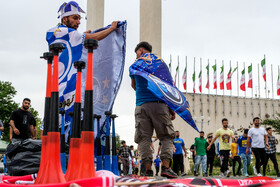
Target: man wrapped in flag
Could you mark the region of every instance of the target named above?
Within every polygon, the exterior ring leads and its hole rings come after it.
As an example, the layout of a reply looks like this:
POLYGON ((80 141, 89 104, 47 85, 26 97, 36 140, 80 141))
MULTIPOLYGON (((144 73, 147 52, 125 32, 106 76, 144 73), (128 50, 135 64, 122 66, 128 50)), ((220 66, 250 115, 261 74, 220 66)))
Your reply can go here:
MULTIPOLYGON (((82 59, 82 54, 87 52, 83 47, 83 43, 85 39, 92 39, 101 40, 107 37, 111 33, 116 30, 118 23, 117 21, 112 22, 112 25, 106 29, 104 29, 99 32, 91 33, 90 30, 83 33, 78 32, 77 30, 80 24, 81 13, 85 13, 77 3, 72 1, 61 5, 58 11, 61 14, 57 17, 61 19, 61 23, 47 31, 46 39, 47 39, 49 45, 55 43, 63 43, 66 48, 59 56, 59 102, 60 108, 64 108, 66 111, 65 121, 65 125, 69 125, 71 120, 71 116, 67 115, 69 111, 73 111, 74 105, 75 90, 76 80, 76 70, 73 65, 75 60, 76 61, 80 60, 87 61, 82 59)), ((85 86, 85 76, 86 71, 85 70, 82 79, 82 86, 85 86)), ((68 127, 67 131, 71 130, 68 127)), ((67 132, 66 135, 67 138, 67 132)))
POLYGON ((139 144, 139 148, 141 153, 143 163, 146 169, 145 174, 147 176, 153 176, 153 172, 151 169, 153 158, 151 149, 147 149, 150 145, 151 140, 154 128, 158 137, 162 144, 162 148, 160 157, 162 161, 162 168, 161 176, 172 178, 178 177, 169 166, 169 164, 172 158, 173 146, 173 140, 175 137, 175 132, 171 120, 175 119, 175 112, 178 114, 194 128, 198 130, 191 116, 188 102, 185 99, 183 95, 173 84, 173 80, 166 64, 161 58, 152 53, 152 46, 147 42, 140 42, 135 49, 137 60, 129 67, 132 88, 136 91, 136 100, 135 119, 136 125, 135 138, 135 142, 139 144))

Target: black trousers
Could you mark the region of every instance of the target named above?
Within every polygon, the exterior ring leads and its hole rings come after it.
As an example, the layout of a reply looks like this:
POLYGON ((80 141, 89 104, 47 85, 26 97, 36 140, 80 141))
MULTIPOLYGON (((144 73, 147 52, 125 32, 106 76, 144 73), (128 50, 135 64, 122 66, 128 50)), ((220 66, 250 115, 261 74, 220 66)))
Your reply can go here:
POLYGON ((184 171, 184 165, 183 154, 173 154, 173 171, 178 174, 179 170, 180 170, 182 174, 184 171))
POLYGON ((214 157, 207 157, 207 172, 209 169, 209 175, 213 175, 212 174, 213 169, 214 157))
MULTIPOLYGON (((255 166, 258 174, 259 172, 260 174, 260 167, 265 164, 266 154, 265 149, 263 148, 252 148, 252 150, 255 156, 256 161, 255 166)), ((263 172, 265 176, 265 167, 263 167, 263 172)))
POLYGON ((220 159, 222 163, 221 168, 221 172, 223 173, 228 170, 228 168, 229 154, 230 150, 220 150, 220 159))
POLYGON ((236 176, 236 174, 240 175, 241 165, 241 160, 240 156, 234 156, 233 160, 231 161, 233 161, 233 165, 232 169, 233 171, 233 175, 236 176), (235 173, 235 168, 236 162, 238 162, 238 166, 237 173, 235 173))
MULTIPOLYGON (((277 161, 276 157, 276 153, 271 153, 273 154, 266 154, 266 157, 265 162, 263 167, 266 169, 267 164, 269 159, 271 159, 272 163, 273 161, 274 169, 275 169, 277 174, 279 173, 279 170, 277 161)), ((265 169, 263 175, 265 176, 265 169)))
POLYGON ((156 176, 158 176, 159 171, 159 167, 155 167, 156 169, 156 176))

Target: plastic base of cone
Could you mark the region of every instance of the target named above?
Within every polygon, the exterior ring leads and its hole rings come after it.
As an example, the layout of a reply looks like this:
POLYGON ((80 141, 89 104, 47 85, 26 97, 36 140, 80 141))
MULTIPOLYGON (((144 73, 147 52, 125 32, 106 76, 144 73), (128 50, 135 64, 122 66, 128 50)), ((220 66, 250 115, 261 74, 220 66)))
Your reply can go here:
POLYGON ((40 184, 41 182, 42 177, 44 174, 45 166, 46 154, 47 140, 47 136, 43 136, 41 137, 42 141, 41 154, 40 166, 37 177, 35 181, 35 184, 40 184))
POLYGON ((70 143, 69 158, 68 167, 65 176, 66 181, 70 181, 79 179, 78 177, 78 173, 80 166, 81 159, 80 156, 80 149, 81 139, 79 138, 71 138, 70 143))
POLYGON ((60 133, 58 132, 48 132, 47 138, 46 153, 45 161, 41 163, 45 165, 41 167, 45 170, 41 171, 43 172, 39 181, 36 181, 36 184, 42 184, 61 183, 65 183, 66 181, 62 172, 61 164, 60 159, 60 133))
POLYGON ((90 178, 94 177, 96 176, 94 162, 94 133, 90 131, 82 131, 81 134, 81 141, 80 158, 81 160, 79 174, 78 172, 79 179, 90 178))

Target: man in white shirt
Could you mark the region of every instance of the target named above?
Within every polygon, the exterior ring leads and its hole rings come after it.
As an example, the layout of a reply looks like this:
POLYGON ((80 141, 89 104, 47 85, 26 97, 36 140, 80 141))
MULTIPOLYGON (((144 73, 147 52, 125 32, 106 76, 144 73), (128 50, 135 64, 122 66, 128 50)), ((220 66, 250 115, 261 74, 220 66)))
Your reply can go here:
MULTIPOLYGON (((246 154, 248 154, 250 145, 250 141, 252 138, 252 150, 255 156, 256 161, 254 169, 254 173, 258 176, 262 176, 260 173, 260 169, 261 165, 264 165, 265 161, 265 156, 266 152, 265 150, 265 146, 266 146, 268 150, 270 148, 268 142, 267 133, 263 127, 260 127, 260 119, 259 117, 255 117, 253 120, 254 127, 250 129, 248 133, 247 144, 246 154)), ((263 170, 265 170, 265 167, 263 167, 263 170)))

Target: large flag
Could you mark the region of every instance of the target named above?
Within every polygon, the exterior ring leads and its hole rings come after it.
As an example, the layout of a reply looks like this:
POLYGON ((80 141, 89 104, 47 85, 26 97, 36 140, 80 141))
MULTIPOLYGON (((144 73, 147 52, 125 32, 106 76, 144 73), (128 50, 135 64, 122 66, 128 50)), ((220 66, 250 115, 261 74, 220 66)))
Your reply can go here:
POLYGON ((213 82, 214 86, 213 89, 217 89, 217 77, 216 64, 212 66, 214 73, 213 77, 214 75, 213 80, 214 84, 213 82))
POLYGON ((206 88, 209 89, 209 63, 206 67, 207 71, 207 81, 206 88))
POLYGON ((186 68, 185 66, 184 72, 182 78, 182 79, 184 90, 186 90, 187 79, 186 78, 186 68))
MULTIPOLYGON (((93 88, 94 92, 93 105, 94 113, 102 116, 100 125, 104 127, 106 115, 105 117, 103 112, 112 110, 113 105, 119 89, 122 80, 125 60, 126 38, 126 22, 118 22, 118 29, 110 34, 104 39, 99 42, 99 47, 93 51, 93 88)), ((67 114, 74 109, 74 103, 76 84, 76 77, 77 71, 74 67, 74 61, 81 60, 87 62, 87 49, 83 48, 84 34, 79 34, 76 30, 63 26, 58 26, 51 29, 47 32, 47 40, 49 44, 56 43, 63 43, 66 47, 60 55, 59 58, 59 108, 66 110, 65 119, 65 124, 67 126, 65 133, 66 139, 69 134, 71 121, 71 117, 67 114)), ((84 103, 84 97, 86 81, 86 69, 84 69, 82 73, 82 93, 81 100, 83 109, 84 103)), ((93 32, 101 31, 111 26, 108 26, 93 32)), ((102 130, 103 137, 106 133, 102 130)))
POLYGON ((176 87, 176 82, 178 73, 179 71, 179 62, 176 68, 176 70, 175 77, 174 84, 176 87))
POLYGON ((245 68, 244 68, 241 73, 242 75, 241 74, 240 84, 240 88, 243 92, 244 91, 246 90, 245 81, 245 68))
POLYGON ((224 66, 221 67, 220 78, 220 90, 224 90, 224 66))
POLYGON ((277 85, 277 94, 279 97, 280 93, 280 72, 278 72, 278 76, 277 85))
POLYGON ((263 68, 263 73, 262 73, 264 81, 266 82, 266 66, 265 57, 261 62, 262 70, 263 68))
POLYGON ((252 64, 249 66, 248 67, 249 80, 248 83, 248 88, 252 88, 253 87, 252 74, 252 64))
POLYGON ((202 89, 202 77, 201 76, 202 72, 201 70, 198 77, 199 79, 199 90, 201 93, 202 89))
POLYGON ((232 72, 232 68, 230 68, 230 69, 227 76, 227 80, 226 84, 227 90, 232 90, 231 78, 233 74, 237 69, 237 66, 232 72))
POLYGON ((195 72, 194 72, 192 77, 193 83, 193 91, 195 94, 195 72))
POLYGON ((150 53, 144 54, 134 63, 129 67, 130 77, 135 75, 143 77, 147 80, 147 88, 157 97, 162 100, 174 111, 184 120, 189 124, 196 130, 198 130, 193 119, 191 115, 188 101, 186 99, 176 86, 173 85, 173 81, 171 76, 166 65, 161 58, 155 55, 150 53))

